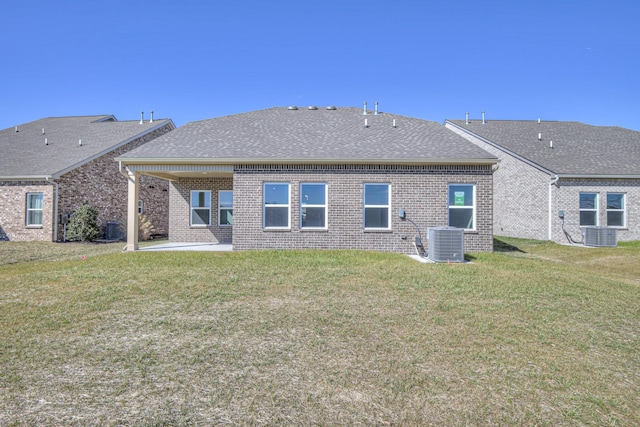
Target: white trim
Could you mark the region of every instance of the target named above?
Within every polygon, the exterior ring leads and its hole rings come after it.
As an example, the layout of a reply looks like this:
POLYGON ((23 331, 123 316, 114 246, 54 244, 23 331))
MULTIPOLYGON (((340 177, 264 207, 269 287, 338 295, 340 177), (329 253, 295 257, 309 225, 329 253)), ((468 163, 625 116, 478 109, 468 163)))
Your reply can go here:
POLYGON ((372 231, 380 230, 382 231, 391 230, 391 224, 392 216, 391 212, 392 200, 392 187, 390 182, 367 182, 363 183, 362 192, 362 226, 363 230, 372 231), (386 205, 366 205, 366 187, 374 185, 383 185, 387 186, 387 190, 388 198, 386 205), (387 227, 366 227, 366 212, 367 208, 372 209, 376 209, 387 208, 387 227))
POLYGON ((626 208, 627 204, 626 199, 627 194, 624 192, 606 192, 607 200, 606 199, 605 210, 606 212, 607 226, 616 228, 623 229, 627 228, 627 210, 626 208), (608 201, 608 195, 622 195, 622 209, 610 209, 608 206, 609 202, 608 201), (623 225, 610 225, 608 216, 609 212, 622 212, 622 217, 623 225))
POLYGON ((467 210, 472 209, 472 228, 464 228, 465 231, 477 231, 477 200, 476 191, 477 185, 474 183, 463 183, 449 182, 447 189, 447 224, 450 225, 451 217, 451 209, 456 209, 461 210, 465 209, 467 210), (449 204, 450 191, 452 186, 460 186, 471 187, 472 191, 472 205, 457 206, 449 204))
POLYGON ((262 218, 262 222, 263 230, 291 230, 291 182, 264 182, 263 185, 262 218), (267 203, 265 199, 266 195, 266 187, 269 185, 287 185, 287 204, 283 204, 269 203, 268 206, 270 208, 287 208, 287 226, 266 226, 266 215, 267 203))
POLYGON ((230 210, 232 213, 232 222, 233 220, 233 190, 219 190, 218 193, 218 220, 217 222, 219 227, 232 227, 233 223, 229 224, 222 224, 221 221, 222 216, 221 213, 222 210, 230 210), (224 193, 231 193, 232 199, 232 201, 231 208, 225 207, 223 208, 221 205, 221 194, 224 193))
POLYGON ((211 226, 211 190, 190 190, 189 209, 189 227, 207 227, 211 226), (205 210, 208 209, 209 213, 208 224, 193 224, 193 216, 194 210, 205 210), (193 197, 194 193, 201 193, 208 194, 208 201, 209 206, 199 207, 201 206, 195 207, 192 205, 193 197))
POLYGON ((580 191, 579 194, 578 219, 578 223, 580 227, 589 226, 599 226, 600 221, 599 220, 599 206, 600 202, 599 199, 599 193, 592 191, 580 191), (591 194, 595 196, 594 203, 595 204, 594 208, 583 208, 580 206, 581 202, 581 195, 591 194), (595 212, 595 224, 582 224, 581 219, 581 212, 595 212))
POLYGON ((324 230, 328 229, 328 187, 327 183, 323 182, 300 182, 299 186, 300 202, 299 219, 300 229, 309 230, 324 230), (303 208, 317 208, 315 209, 324 208, 324 226, 320 227, 312 226, 303 226, 303 208), (302 187, 307 185, 312 186, 322 186, 324 189, 324 204, 305 204, 303 201, 303 196, 304 198, 302 187))

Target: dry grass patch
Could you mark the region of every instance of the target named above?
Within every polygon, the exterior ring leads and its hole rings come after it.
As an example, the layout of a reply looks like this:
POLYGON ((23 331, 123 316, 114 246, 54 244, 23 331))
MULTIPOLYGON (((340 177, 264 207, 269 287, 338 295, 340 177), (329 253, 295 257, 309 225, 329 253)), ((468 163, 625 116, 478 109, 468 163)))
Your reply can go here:
POLYGON ((166 252, 104 255, 58 262, 18 263, 0 268, 0 425, 327 425, 630 425, 640 423, 640 338, 640 285, 632 280, 638 272, 638 248, 608 248, 601 255, 618 259, 612 272, 585 262, 592 254, 565 247, 513 240, 508 243, 523 250, 474 255, 473 265, 423 265, 401 255, 348 251, 273 251, 230 253, 166 252))

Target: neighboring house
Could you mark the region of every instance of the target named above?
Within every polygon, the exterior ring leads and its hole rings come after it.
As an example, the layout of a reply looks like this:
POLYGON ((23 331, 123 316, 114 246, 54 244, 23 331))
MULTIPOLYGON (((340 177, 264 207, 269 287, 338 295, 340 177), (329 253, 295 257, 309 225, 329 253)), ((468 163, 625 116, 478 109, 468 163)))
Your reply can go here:
MULTIPOLYGON (((114 157, 140 146, 174 129, 173 121, 167 119, 152 121, 119 121, 112 115, 97 116, 44 118, 0 131, 0 240, 23 241, 29 240, 60 241, 64 238, 64 224, 69 215, 85 202, 97 209, 99 225, 105 227, 108 222, 126 224, 127 182, 120 172, 114 157)), ((167 233, 168 187, 166 181, 145 177, 136 206, 150 218, 160 233, 167 233)))
MULTIPOLYGON (((190 123, 116 159, 129 172, 129 227, 135 226, 135 202, 140 180, 146 175, 170 180, 170 240, 178 242, 231 242, 236 250, 272 248, 364 249, 408 253, 414 250, 415 228, 409 221, 401 221, 398 214, 400 208, 420 227, 425 244, 427 227, 454 225, 465 229, 465 251, 492 251, 492 168, 497 162, 496 158, 436 123, 377 111, 368 111, 364 108, 278 107, 190 123)), ((136 251, 138 242, 130 234, 126 249, 136 251)))
POLYGON ((537 121, 460 120, 446 120, 445 127, 501 159, 494 176, 494 234, 499 235, 548 240, 563 243, 582 240, 582 231, 585 226, 602 226, 615 227, 618 240, 640 240, 640 132, 618 127, 593 126, 577 122, 537 121), (569 236, 564 233, 560 210, 564 215, 564 227, 569 236))

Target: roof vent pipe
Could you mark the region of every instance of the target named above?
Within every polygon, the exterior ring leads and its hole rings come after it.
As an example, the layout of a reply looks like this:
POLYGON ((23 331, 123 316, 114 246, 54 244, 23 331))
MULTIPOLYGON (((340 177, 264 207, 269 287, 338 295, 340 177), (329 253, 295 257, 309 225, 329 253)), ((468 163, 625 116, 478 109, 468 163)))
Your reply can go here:
POLYGON ((468 125, 469 123, 469 112, 466 112, 465 117, 465 124, 468 125))
POLYGON ((82 141, 83 140, 79 139, 79 146, 82 146, 82 141))
POLYGON ((374 115, 378 115, 378 103, 376 100, 375 104, 374 115))
POLYGON ((49 139, 45 138, 45 145, 48 145, 48 140, 49 139))
POLYGON ((541 123, 541 119, 539 117, 537 121, 538 123, 539 125, 541 123))
POLYGON ((550 140, 550 148, 553 149, 553 142, 554 141, 550 140))
POLYGON ((542 138, 542 133, 538 133, 538 140, 540 140, 541 142, 542 138))
POLYGON ((15 126, 15 133, 18 133, 19 132, 18 127, 19 126, 15 126))
POLYGON ((485 111, 482 111, 482 123, 483 125, 486 124, 485 117, 485 111))
POLYGON ((144 113, 142 110, 141 115, 140 124, 143 124, 143 119, 144 113))
POLYGON ((45 134, 45 128, 42 128, 42 134, 45 134))
POLYGON ((393 126, 392 124, 393 128, 394 128, 398 127, 396 125, 396 121, 397 120, 393 119, 393 126))
POLYGON ((366 128, 370 127, 368 125, 368 119, 365 119, 365 123, 364 127, 366 128))
POLYGON ((150 114, 151 115, 150 118, 150 123, 153 123, 154 119, 153 117, 154 113, 154 111, 151 111, 150 114))
POLYGON ((363 111, 363 115, 367 115, 367 102, 364 102, 363 111))

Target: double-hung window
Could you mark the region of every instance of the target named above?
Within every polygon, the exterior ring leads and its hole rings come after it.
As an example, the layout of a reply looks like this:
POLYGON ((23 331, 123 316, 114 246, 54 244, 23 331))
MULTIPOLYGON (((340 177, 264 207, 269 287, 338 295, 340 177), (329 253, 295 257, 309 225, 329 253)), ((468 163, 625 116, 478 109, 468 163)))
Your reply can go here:
POLYGON ((290 229, 290 183, 264 183, 263 188, 263 228, 290 229))
POLYGON ((300 183, 300 228, 327 229, 327 185, 324 183, 300 183))
POLYGON ((191 193, 190 220, 190 226, 211 226, 211 191, 205 190, 192 190, 191 193))
POLYGON ((625 214, 625 194, 621 193, 607 193, 607 225, 613 227, 626 227, 625 214))
POLYGON ((218 196, 218 210, 219 226, 229 226, 233 224, 233 191, 229 190, 220 190, 218 196))
POLYGON ((467 230, 475 230, 475 185, 471 184, 450 184, 448 188, 448 203, 449 207, 448 224, 450 226, 467 230))
POLYGON ((579 206, 579 210, 580 226, 598 226, 598 193, 580 193, 579 206))
POLYGON ((391 193, 390 195, 391 186, 387 183, 364 183, 364 204, 363 225, 365 229, 390 229, 391 193))
POLYGON ((43 193, 27 193, 26 206, 26 226, 42 226, 43 222, 43 193))

